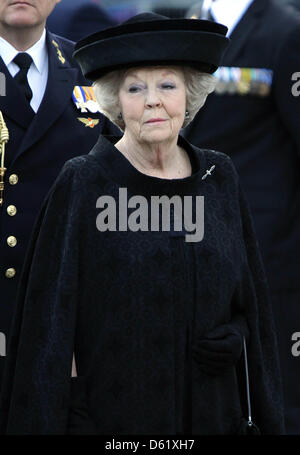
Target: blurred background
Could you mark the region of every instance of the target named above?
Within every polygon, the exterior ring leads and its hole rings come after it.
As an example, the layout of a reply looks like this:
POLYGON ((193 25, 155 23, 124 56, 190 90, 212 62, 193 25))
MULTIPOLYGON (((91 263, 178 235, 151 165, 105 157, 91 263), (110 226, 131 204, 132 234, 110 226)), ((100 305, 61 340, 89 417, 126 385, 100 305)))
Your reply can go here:
MULTIPOLYGON (((61 0, 61 3, 57 4, 47 23, 49 30, 57 34, 72 40, 76 41, 89 34, 119 23, 141 12, 151 11, 171 17, 175 18, 184 17, 192 17, 196 18, 201 14, 201 10, 204 0, 197 1, 193 0, 61 0)), ((275 0, 279 3, 287 5, 287 7, 294 7, 300 10, 300 0, 275 0)))
MULTIPOLYGON (((124 19, 140 12, 151 11, 158 13, 164 14, 170 17, 184 17, 193 6, 197 4, 200 8, 204 0, 200 1, 190 0, 99 0, 98 3, 110 14, 116 19, 122 21, 124 19)), ((300 10, 300 0, 276 0, 280 3, 285 4, 298 5, 300 10)))

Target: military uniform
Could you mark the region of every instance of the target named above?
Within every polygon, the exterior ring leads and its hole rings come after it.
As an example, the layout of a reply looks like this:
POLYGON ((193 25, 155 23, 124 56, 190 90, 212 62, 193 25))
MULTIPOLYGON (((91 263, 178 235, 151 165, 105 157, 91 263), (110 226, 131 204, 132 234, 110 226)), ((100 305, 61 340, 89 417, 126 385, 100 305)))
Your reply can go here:
POLYGON ((101 132, 112 133, 113 128, 106 118, 100 114, 95 107, 92 89, 87 88, 89 84, 83 76, 78 66, 72 61, 73 43, 67 40, 47 32, 46 39, 49 67, 48 80, 44 97, 37 113, 33 111, 8 71, 2 59, 0 57, 0 70, 6 77, 6 96, 0 96, 0 108, 9 131, 9 140, 6 146, 5 163, 4 201, 0 213, 0 249, 1 253, 0 268, 0 384, 3 371, 10 324, 13 316, 16 293, 27 246, 35 220, 44 199, 64 163, 75 156, 89 153, 101 132))
POLYGON ((215 93, 209 96, 206 103, 184 134, 190 142, 197 146, 211 148, 228 154, 234 162, 252 210, 256 229, 268 276, 278 329, 279 344, 285 396, 287 432, 300 434, 300 359, 292 355, 292 334, 300 331, 300 184, 299 176, 300 161, 300 89, 298 80, 300 68, 300 20, 296 12, 292 15, 287 7, 283 7, 271 0, 255 0, 251 5, 231 34, 231 43, 225 53, 221 67, 216 74, 219 81, 215 93))

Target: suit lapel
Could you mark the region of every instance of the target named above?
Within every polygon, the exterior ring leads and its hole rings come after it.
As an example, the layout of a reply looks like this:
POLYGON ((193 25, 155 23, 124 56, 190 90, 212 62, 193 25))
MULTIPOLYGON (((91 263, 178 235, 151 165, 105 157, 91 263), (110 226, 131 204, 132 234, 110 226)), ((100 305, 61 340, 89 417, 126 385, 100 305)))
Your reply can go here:
POLYGON ((9 117, 12 121, 16 123, 25 129, 28 129, 31 122, 35 114, 9 72, 1 57, 0 58, 0 72, 5 75, 6 95, 0 97, 0 109, 2 112, 5 120, 5 116, 9 117))
POLYGON ((24 140, 23 144, 18 156, 34 144, 50 129, 57 119, 61 116, 67 105, 70 101, 78 72, 77 68, 72 68, 68 62, 65 56, 60 53, 59 41, 49 32, 47 32, 47 42, 49 61, 49 67, 48 80, 44 97, 37 113, 32 122, 24 140))
POLYGON ((232 62, 236 61, 238 57, 250 36, 255 32, 256 27, 260 24, 260 20, 263 12, 267 5, 267 0, 254 0, 233 31, 230 37, 231 41, 232 40, 224 56, 223 65, 226 66, 232 66, 232 62))

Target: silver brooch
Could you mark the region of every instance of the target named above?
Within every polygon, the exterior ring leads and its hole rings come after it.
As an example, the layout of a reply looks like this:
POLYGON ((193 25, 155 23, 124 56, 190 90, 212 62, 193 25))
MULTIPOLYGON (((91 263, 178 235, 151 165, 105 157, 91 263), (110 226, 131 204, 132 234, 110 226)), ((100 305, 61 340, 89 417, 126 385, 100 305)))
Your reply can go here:
POLYGON ((215 165, 213 165, 210 169, 206 171, 206 174, 202 176, 202 180, 206 179, 207 177, 211 175, 213 170, 215 169, 215 165))

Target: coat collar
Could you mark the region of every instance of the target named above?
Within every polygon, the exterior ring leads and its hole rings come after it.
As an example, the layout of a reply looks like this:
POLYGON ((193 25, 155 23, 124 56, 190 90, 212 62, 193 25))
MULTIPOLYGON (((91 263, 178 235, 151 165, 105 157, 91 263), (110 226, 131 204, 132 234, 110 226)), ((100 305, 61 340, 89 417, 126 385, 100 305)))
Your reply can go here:
MULTIPOLYGON (((9 65, 15 65, 12 61, 18 52, 12 45, 2 38, 0 38, 2 47, 0 62, 0 71, 5 75, 6 87, 6 96, 1 98, 0 107, 4 114, 11 118, 15 122, 25 129, 28 129, 31 122, 35 114, 22 95, 18 86, 13 79, 8 68, 9 65)), ((45 63, 45 59, 48 59, 47 51, 45 47, 46 31, 44 31, 39 41, 32 46, 27 52, 33 58, 33 63, 40 73, 45 63)))
POLYGON ((71 99, 75 83, 79 70, 72 67, 63 51, 58 37, 47 31, 46 36, 46 42, 48 51, 49 65, 48 79, 45 94, 37 114, 34 113, 29 104, 23 101, 23 97, 1 58, 0 59, 0 71, 5 75, 6 85, 6 96, 0 97, 0 109, 3 113, 5 119, 6 115, 26 131, 22 145, 17 154, 15 159, 23 153, 40 139, 62 114, 71 99))
POLYGON ((1 57, 0 58, 0 72, 4 74, 5 86, 5 96, 0 96, 0 110, 2 111, 4 118, 7 116, 24 129, 28 129, 33 118, 35 114, 33 110, 30 106, 25 99, 23 101, 24 96, 18 86, 9 72, 1 57))
POLYGON ((178 144, 185 149, 189 156, 195 170, 191 176, 185 178, 175 179, 163 179, 144 174, 137 170, 129 161, 114 145, 121 137, 106 136, 100 135, 98 141, 89 154, 94 157, 110 176, 112 180, 127 188, 137 194, 148 196, 159 194, 175 195, 184 193, 189 194, 195 192, 195 184, 200 184, 202 175, 205 174, 207 164, 203 151, 193 146, 180 135, 178 139, 178 144))
MULTIPOLYGON (((32 46, 25 52, 32 57, 33 63, 37 69, 41 73, 45 65, 45 60, 48 58, 46 46, 46 30, 44 30, 40 39, 32 46)), ((0 35, 1 56, 7 68, 10 64, 14 64, 13 61, 16 56, 19 52, 18 50, 2 37, 0 35)), ((16 64, 17 72, 19 69, 16 64)))
POLYGON ((77 68, 72 68, 63 52, 58 38, 47 30, 46 42, 47 42, 49 61, 49 67, 48 80, 44 97, 37 113, 34 117, 31 123, 28 131, 24 139, 23 144, 18 156, 37 142, 52 126, 61 115, 72 98, 72 94, 78 70, 77 68))

